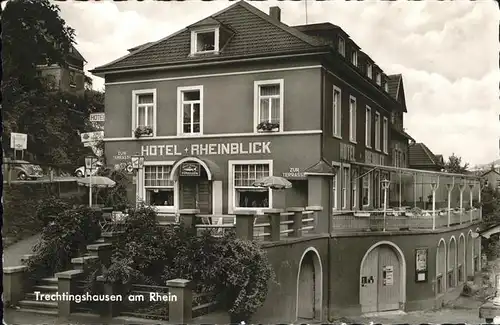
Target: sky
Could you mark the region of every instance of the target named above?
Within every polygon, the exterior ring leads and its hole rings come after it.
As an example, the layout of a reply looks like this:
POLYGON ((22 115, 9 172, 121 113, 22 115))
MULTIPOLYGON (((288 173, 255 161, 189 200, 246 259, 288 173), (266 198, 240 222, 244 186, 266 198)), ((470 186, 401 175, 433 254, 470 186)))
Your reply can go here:
MULTIPOLYGON (((418 142, 423 142, 436 154, 442 154, 447 157, 454 153, 472 165, 487 163, 500 158, 499 143, 500 136, 499 103, 499 23, 500 15, 497 4, 493 1, 422 1, 416 2, 400 1, 394 2, 369 0, 360 2, 328 1, 307 1, 307 23, 331 22, 343 28, 360 47, 388 74, 402 73, 408 112, 405 117, 405 126, 409 134, 418 142)), ((56 2, 62 10, 60 14, 67 24, 76 30, 77 47, 88 62, 85 69, 89 70, 112 61, 128 53, 127 49, 147 42, 161 39, 230 5, 231 1, 219 0, 209 2, 194 0, 179 2, 146 1, 140 2, 136 1, 122 2, 102 1, 96 2, 56 2)), ((304 1, 247 1, 267 13, 270 6, 278 6, 282 9, 281 21, 290 25, 306 24, 306 7, 304 1)), ((103 78, 94 77, 94 89, 104 89, 103 78)))

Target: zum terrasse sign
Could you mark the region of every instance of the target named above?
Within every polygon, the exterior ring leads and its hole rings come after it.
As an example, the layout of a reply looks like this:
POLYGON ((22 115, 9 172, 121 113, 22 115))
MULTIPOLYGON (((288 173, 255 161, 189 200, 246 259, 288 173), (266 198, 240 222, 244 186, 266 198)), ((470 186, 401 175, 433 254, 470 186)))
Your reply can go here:
POLYGON ((185 155, 190 156, 204 156, 227 155, 261 154, 271 154, 271 141, 265 142, 252 142, 244 143, 240 142, 222 143, 196 144, 179 145, 175 144, 149 145, 141 145, 141 154, 145 156, 181 156, 185 155))

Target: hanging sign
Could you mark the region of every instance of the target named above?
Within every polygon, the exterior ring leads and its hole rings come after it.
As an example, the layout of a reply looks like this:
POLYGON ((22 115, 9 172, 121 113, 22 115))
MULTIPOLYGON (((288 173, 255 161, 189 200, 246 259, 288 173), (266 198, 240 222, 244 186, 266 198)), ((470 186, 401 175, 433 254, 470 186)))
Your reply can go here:
POLYGON ((105 113, 94 113, 90 114, 90 122, 104 122, 105 120, 105 113))
POLYGON ((183 163, 180 167, 180 171, 179 175, 182 176, 200 176, 200 165, 197 163, 183 163))
POLYGON ((81 137, 81 140, 83 143, 88 142, 93 142, 101 140, 104 138, 104 131, 96 131, 94 132, 81 133, 80 135, 81 137))
POLYGON ((383 269, 383 285, 386 286, 392 286, 394 281, 393 276, 393 266, 384 266, 383 269))
POLYGON ((427 281, 427 260, 428 250, 425 248, 420 248, 415 250, 415 262, 416 282, 423 282, 427 281))
POLYGON ((26 150, 27 148, 27 134, 19 133, 11 133, 11 148, 17 150, 26 150))

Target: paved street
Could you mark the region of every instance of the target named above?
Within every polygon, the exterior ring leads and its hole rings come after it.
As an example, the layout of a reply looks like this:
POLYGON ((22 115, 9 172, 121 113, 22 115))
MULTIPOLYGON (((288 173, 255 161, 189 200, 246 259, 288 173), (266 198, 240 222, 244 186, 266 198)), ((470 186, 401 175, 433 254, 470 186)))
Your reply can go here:
POLYGON ((37 243, 41 236, 41 234, 37 234, 15 243, 5 249, 3 253, 3 265, 4 267, 21 265, 21 257, 26 254, 31 254, 33 251, 33 246, 37 243))

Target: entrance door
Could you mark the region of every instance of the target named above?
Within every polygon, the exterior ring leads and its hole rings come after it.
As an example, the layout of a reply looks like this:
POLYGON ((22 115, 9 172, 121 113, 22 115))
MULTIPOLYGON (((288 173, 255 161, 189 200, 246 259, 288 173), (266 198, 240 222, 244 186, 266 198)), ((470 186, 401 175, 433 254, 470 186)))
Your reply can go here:
POLYGON ((399 259, 395 251, 389 245, 382 245, 372 250, 367 256, 365 260, 361 271, 360 302, 363 313, 396 310, 400 308, 399 304, 400 300, 400 266, 399 259))
POLYGON ((211 182, 207 178, 205 171, 201 170, 200 176, 179 176, 180 190, 180 209, 199 209, 201 214, 212 214, 212 199, 211 182))
POLYGON ((298 314, 298 319, 314 319, 315 311, 315 280, 314 267, 312 258, 311 254, 306 254, 303 259, 299 275, 299 293, 298 314))

